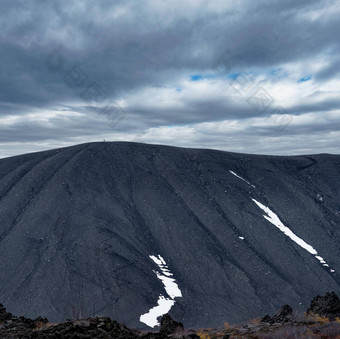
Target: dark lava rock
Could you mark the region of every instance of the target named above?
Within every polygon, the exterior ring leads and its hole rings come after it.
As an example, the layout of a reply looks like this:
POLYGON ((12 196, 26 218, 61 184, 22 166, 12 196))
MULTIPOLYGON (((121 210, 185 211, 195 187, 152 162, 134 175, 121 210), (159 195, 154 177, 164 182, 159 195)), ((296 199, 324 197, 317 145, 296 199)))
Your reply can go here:
MULTIPOLYGON (((46 318, 39 317, 33 320, 22 316, 18 317, 6 312, 6 308, 0 303, 0 338, 20 338, 24 339, 29 338, 102 338, 129 339, 139 338, 146 339, 158 339, 171 338, 179 332, 184 330, 183 324, 172 319, 168 314, 164 316, 161 321, 161 330, 159 333, 149 332, 144 333, 137 330, 131 329, 124 325, 107 317, 97 317, 78 320, 70 320, 63 323, 53 324, 49 323, 46 318)), ((194 333, 180 334, 181 339, 199 339, 199 336, 194 333)))
POLYGON ((0 306, 0 322, 3 322, 12 318, 12 314, 11 313, 7 313, 6 309, 1 303, 0 306))
POLYGON ((261 323, 270 323, 272 319, 269 315, 265 315, 261 320, 261 323))
POLYGON ((271 321, 271 323, 283 323, 288 322, 292 320, 293 309, 288 305, 283 305, 272 318, 271 321))
POLYGON ((197 334, 191 333, 193 334, 189 334, 184 337, 186 339, 199 339, 200 338, 197 334))
POLYGON ((317 314, 321 316, 325 316, 329 318, 329 319, 333 321, 336 317, 340 317, 340 300, 336 293, 334 291, 330 293, 326 293, 324 297, 317 295, 312 301, 307 311, 307 313, 312 313, 317 314))
POLYGON ((172 334, 184 330, 184 327, 182 323, 177 321, 173 320, 169 314, 167 314, 163 316, 161 320, 161 324, 160 333, 163 334, 172 334))
MULTIPOLYGON (((64 323, 56 324, 49 324, 46 318, 39 317, 33 320, 22 316, 18 317, 14 316, 10 313, 7 313, 5 307, 0 303, 0 337, 11 338, 106 338, 129 339, 140 337, 140 333, 137 331, 129 329, 124 325, 112 320, 107 317, 98 318, 98 317, 81 320, 68 321, 64 323)), ((153 338, 163 338, 159 335, 153 338)))
POLYGON ((261 320, 261 323, 270 323, 268 324, 283 323, 289 322, 292 320, 292 316, 293 310, 289 305, 284 305, 279 309, 273 317, 271 317, 268 315, 264 316, 261 320))

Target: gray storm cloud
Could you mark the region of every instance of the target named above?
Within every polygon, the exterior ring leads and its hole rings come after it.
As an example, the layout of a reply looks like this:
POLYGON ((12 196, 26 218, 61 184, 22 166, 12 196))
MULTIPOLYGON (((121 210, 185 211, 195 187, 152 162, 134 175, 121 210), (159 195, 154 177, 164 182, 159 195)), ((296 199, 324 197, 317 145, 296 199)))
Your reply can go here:
POLYGON ((340 123, 338 94, 340 89, 339 68, 339 1, 256 1, 233 2, 216 0, 208 3, 201 1, 83 1, 79 3, 66 1, 12 1, 1 1, 0 40, 0 157, 78 143, 104 139, 164 143, 181 146, 223 149, 240 152, 283 154, 337 152, 336 145, 339 140, 338 128, 340 123))

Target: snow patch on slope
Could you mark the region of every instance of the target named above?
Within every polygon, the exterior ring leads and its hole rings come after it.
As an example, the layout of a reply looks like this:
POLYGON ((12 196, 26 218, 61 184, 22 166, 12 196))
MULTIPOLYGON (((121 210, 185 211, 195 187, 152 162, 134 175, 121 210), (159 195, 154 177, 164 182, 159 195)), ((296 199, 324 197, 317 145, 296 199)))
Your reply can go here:
POLYGON ((152 327, 159 326, 160 324, 157 319, 159 317, 169 312, 173 305, 174 305, 175 301, 169 298, 163 297, 165 296, 160 295, 158 301, 158 305, 152 308, 145 314, 140 317, 140 321, 146 324, 147 326, 152 327))
POLYGON ((169 312, 171 308, 175 303, 174 298, 183 296, 174 278, 171 278, 173 275, 168 268, 166 262, 159 254, 158 257, 150 255, 149 257, 157 264, 161 272, 154 271, 157 276, 162 282, 164 286, 166 292, 170 298, 165 297, 162 295, 160 295, 156 306, 152 308, 146 313, 140 316, 140 321, 151 327, 159 326, 160 324, 157 319, 161 316, 169 312))
MULTIPOLYGON (((301 247, 310 253, 315 256, 315 257, 323 266, 328 267, 330 267, 329 266, 322 257, 318 255, 318 253, 312 246, 307 243, 302 239, 292 232, 289 228, 284 225, 276 214, 271 210, 267 207, 256 200, 252 198, 252 199, 256 204, 259 207, 267 214, 262 216, 271 223, 278 228, 286 235, 301 247)), ((329 270, 333 273, 334 271, 333 269, 329 270)))
POLYGON ((255 186, 251 184, 246 180, 234 172, 230 170, 229 171, 229 172, 238 178, 242 180, 248 184, 249 185, 255 188, 257 188, 255 186))

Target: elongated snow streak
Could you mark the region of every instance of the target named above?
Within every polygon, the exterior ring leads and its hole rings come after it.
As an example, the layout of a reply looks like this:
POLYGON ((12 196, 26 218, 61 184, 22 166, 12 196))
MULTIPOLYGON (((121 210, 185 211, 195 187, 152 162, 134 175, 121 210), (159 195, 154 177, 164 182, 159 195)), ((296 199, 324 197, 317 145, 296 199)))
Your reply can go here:
MULTIPOLYGON (((278 228, 287 236, 301 247, 307 251, 311 254, 315 256, 315 257, 323 266, 328 267, 330 267, 329 266, 322 257, 318 255, 318 253, 312 246, 308 244, 302 239, 292 232, 289 228, 284 225, 276 214, 267 207, 262 204, 256 200, 252 198, 252 199, 256 204, 259 207, 267 214, 262 216, 271 223, 278 228)), ((330 272, 334 273, 334 270, 330 268, 330 272)))
POLYGON ((234 172, 230 170, 229 171, 229 172, 238 178, 242 180, 248 184, 249 185, 255 188, 257 188, 255 186, 251 184, 246 180, 234 172))
POLYGON ((157 306, 150 309, 147 313, 140 316, 140 321, 151 327, 159 326, 160 324, 157 319, 164 314, 168 313, 172 307, 175 303, 174 298, 183 296, 174 278, 171 278, 173 275, 169 270, 165 261, 159 254, 158 257, 154 256, 149 256, 158 266, 161 272, 154 271, 157 276, 162 282, 165 288, 166 292, 170 298, 160 295, 159 297, 157 306))

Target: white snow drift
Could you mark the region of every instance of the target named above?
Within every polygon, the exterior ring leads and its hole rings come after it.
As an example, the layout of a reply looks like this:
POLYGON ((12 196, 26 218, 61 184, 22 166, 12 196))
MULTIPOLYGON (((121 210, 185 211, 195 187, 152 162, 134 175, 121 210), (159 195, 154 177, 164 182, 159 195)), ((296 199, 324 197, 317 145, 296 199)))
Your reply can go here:
MULTIPOLYGON (((317 255, 318 253, 312 246, 307 243, 302 239, 292 232, 289 228, 284 225, 276 214, 271 210, 267 207, 256 200, 252 198, 252 199, 256 204, 259 207, 267 214, 262 216, 267 220, 278 228, 286 235, 301 247, 310 253, 315 256, 315 257, 323 266, 328 267, 330 267, 329 266, 321 256, 317 255)), ((334 272, 334 269, 330 269, 331 272, 334 272)))
POLYGON ((255 188, 257 188, 255 186, 251 184, 246 180, 234 172, 230 170, 229 171, 229 172, 238 178, 242 180, 248 184, 249 185, 255 188))
POLYGON ((151 327, 159 326, 158 318, 164 314, 168 313, 175 302, 174 298, 183 296, 174 278, 171 278, 173 275, 169 270, 165 261, 159 254, 158 257, 152 255, 148 257, 150 257, 158 266, 161 272, 154 271, 157 276, 162 282, 165 288, 166 292, 170 298, 160 295, 159 297, 157 306, 153 307, 146 313, 140 316, 140 321, 151 327))

